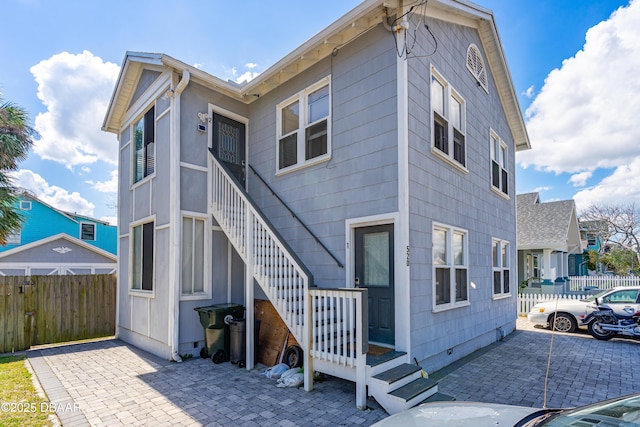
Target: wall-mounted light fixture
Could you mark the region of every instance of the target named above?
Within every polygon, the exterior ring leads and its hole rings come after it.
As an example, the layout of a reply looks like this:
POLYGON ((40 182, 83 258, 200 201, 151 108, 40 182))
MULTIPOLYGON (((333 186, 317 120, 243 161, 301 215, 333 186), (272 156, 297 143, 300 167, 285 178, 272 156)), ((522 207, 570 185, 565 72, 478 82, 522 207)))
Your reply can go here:
POLYGON ((205 113, 198 113, 197 115, 200 122, 197 127, 200 134, 207 132, 206 123, 210 121, 210 117, 209 114, 205 113))

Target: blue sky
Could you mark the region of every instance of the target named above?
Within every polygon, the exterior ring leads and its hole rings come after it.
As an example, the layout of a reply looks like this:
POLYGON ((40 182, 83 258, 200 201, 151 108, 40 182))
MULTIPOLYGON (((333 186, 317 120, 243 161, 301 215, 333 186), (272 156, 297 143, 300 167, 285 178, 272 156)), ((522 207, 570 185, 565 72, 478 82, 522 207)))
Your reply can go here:
MULTIPOLYGON (((359 0, 323 0, 320 8, 318 2, 285 0, 224 2, 217 0, 185 0, 178 2, 162 0, 101 0, 80 2, 73 0, 4 0, 2 8, 4 41, 0 45, 0 90, 5 98, 26 107, 42 137, 16 176, 16 183, 34 192, 40 198, 58 208, 114 221, 116 212, 117 144, 115 136, 99 130, 125 51, 161 52, 198 67, 220 78, 239 79, 264 70, 358 4, 359 0)), ((480 5, 493 11, 534 149, 518 155, 517 192, 540 191, 542 201, 575 198, 579 209, 593 203, 640 202, 640 160, 638 114, 640 110, 640 42, 640 0, 477 0, 480 5)))

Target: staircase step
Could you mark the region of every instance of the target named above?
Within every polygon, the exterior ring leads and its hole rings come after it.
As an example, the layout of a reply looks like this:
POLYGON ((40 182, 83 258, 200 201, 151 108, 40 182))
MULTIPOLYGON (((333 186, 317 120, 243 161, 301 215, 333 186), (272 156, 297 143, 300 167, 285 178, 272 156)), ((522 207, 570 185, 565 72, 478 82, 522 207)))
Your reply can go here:
POLYGON ((390 395, 408 402, 417 397, 421 394, 435 387, 437 388, 438 383, 432 379, 420 378, 408 384, 395 390, 388 395, 390 395))
POLYGON ((367 354, 367 358, 366 361, 367 365, 373 367, 384 363, 399 357, 405 356, 406 352, 395 351, 391 351, 380 355, 375 355, 367 354))
POLYGON ((383 381, 390 385, 407 377, 412 375, 417 372, 421 371, 421 368, 419 366, 412 364, 404 363, 393 368, 372 377, 377 380, 383 381))

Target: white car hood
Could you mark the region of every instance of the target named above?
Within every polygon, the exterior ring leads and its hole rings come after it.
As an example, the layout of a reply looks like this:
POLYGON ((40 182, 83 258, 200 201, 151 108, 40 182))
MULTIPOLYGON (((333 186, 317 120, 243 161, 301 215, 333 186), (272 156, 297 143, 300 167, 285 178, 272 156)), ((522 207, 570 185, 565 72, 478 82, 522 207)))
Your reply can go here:
POLYGON ((507 405, 456 401, 452 402, 438 402, 423 404, 411 409, 394 415, 378 422, 373 426, 385 427, 400 426, 404 427, 417 426, 437 426, 472 427, 493 426, 511 426, 531 414, 539 411, 541 409, 507 405))

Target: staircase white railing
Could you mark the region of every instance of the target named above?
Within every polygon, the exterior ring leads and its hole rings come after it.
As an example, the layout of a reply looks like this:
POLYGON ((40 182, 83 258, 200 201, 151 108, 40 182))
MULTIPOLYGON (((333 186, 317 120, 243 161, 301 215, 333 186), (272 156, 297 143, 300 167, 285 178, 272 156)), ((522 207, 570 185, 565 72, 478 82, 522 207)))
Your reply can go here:
POLYGON ((305 352, 308 352, 309 332, 305 326, 308 313, 308 290, 312 280, 311 275, 251 200, 243 189, 211 153, 212 160, 212 214, 244 261, 250 268, 256 281, 262 288, 305 352))
POLYGON ((355 369, 356 394, 356 403, 358 407, 366 408, 366 354, 368 350, 368 294, 366 289, 357 288, 341 289, 325 289, 315 288, 310 290, 312 319, 311 344, 311 355, 317 360, 355 369))
POLYGON ((310 288, 313 284, 313 278, 311 274, 261 212, 238 182, 211 153, 212 162, 211 185, 212 214, 236 250, 247 265, 247 269, 261 287, 281 317, 304 351, 305 389, 312 390, 313 359, 348 368, 355 371, 356 391, 356 402, 359 407, 366 408, 366 354, 368 350, 368 314, 366 289, 328 289, 310 288))

